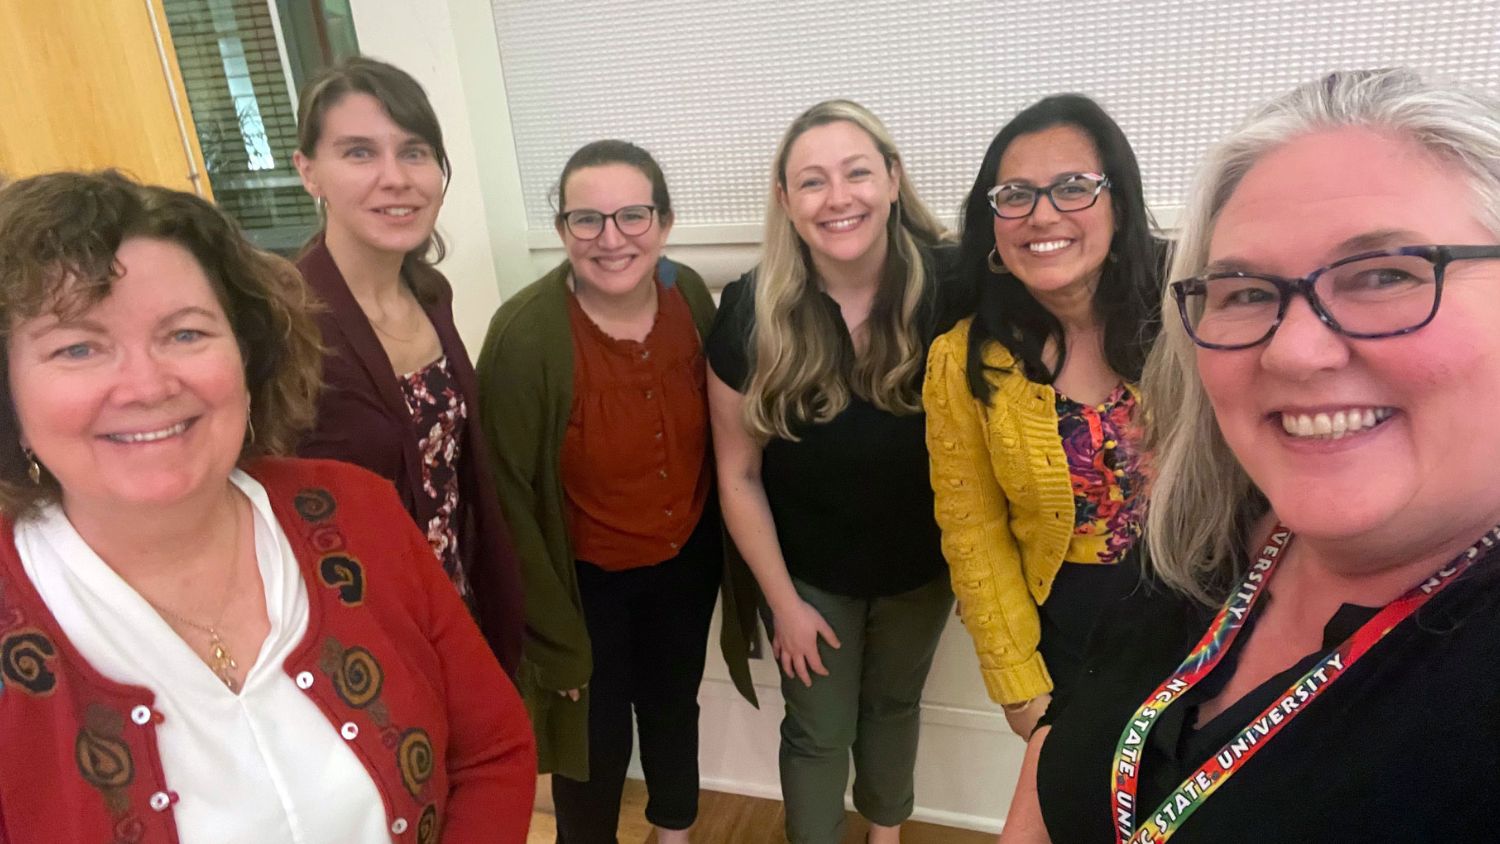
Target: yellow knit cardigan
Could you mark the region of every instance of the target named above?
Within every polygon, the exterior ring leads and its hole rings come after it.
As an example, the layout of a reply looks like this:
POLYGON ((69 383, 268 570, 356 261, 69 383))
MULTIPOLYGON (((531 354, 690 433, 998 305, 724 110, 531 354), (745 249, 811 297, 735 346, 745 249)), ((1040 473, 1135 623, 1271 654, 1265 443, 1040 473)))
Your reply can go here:
POLYGON ((1045 602, 1067 551, 1074 526, 1074 503, 1068 466, 1058 429, 1055 391, 1027 379, 1015 359, 998 343, 990 343, 983 358, 988 366, 1001 369, 986 376, 996 389, 987 407, 974 398, 967 383, 966 357, 971 319, 966 319, 933 342, 923 391, 936 519, 942 531, 942 546, 964 622, 974 641, 988 695, 999 704, 1018 703, 1051 691, 1053 683, 1037 647, 1041 637, 1037 606, 1045 602))

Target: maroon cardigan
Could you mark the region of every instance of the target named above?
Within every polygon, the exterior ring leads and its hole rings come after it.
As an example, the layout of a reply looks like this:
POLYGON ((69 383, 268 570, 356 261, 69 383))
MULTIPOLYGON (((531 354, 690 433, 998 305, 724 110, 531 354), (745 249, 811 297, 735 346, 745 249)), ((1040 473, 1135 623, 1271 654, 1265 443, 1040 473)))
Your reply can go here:
MULTIPOLYGON (((324 358, 324 388, 319 399, 316 427, 300 443, 298 455, 340 460, 360 465, 392 481, 405 507, 419 526, 427 525, 437 509, 429 497, 420 493, 423 474, 417 434, 392 364, 319 235, 296 263, 304 278, 325 307, 316 316, 328 354, 324 358)), ((452 288, 437 270, 428 268, 424 286, 438 291, 435 299, 421 303, 438 336, 469 410, 462 436, 459 475, 461 512, 455 514, 461 561, 470 582, 479 624, 494 653, 512 678, 519 665, 524 632, 524 613, 519 563, 490 478, 488 446, 480 425, 477 383, 472 363, 452 320, 452 288)))
MULTIPOLYGON (((307 632, 281 667, 350 745, 381 794, 394 843, 481 842, 524 844, 537 780, 534 742, 522 701, 499 668, 439 566, 412 564, 432 555, 424 536, 405 519, 388 486, 370 473, 342 463, 264 458, 245 467, 265 488, 276 518, 299 562, 309 601, 307 632)), ((172 808, 179 798, 162 766, 155 727, 163 722, 150 689, 110 681, 74 648, 28 578, 15 546, 12 521, 0 520, 0 843, 37 844, 64 842, 126 842, 172 844, 179 839, 172 808)), ((225 789, 232 789, 234 772, 226 772, 225 789)))

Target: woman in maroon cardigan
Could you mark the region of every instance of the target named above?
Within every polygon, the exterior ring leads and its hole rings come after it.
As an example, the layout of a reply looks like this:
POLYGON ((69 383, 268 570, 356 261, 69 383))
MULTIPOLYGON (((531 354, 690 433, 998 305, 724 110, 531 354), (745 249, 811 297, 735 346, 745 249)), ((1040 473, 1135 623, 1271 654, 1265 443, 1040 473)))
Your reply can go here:
POLYGON ((316 427, 297 449, 301 455, 332 458, 359 464, 391 480, 457 590, 475 611, 491 647, 512 676, 518 664, 524 625, 518 564, 489 476, 487 448, 478 423, 477 390, 471 362, 453 324, 450 285, 426 258, 431 252, 442 258, 443 244, 433 231, 451 171, 436 116, 420 85, 401 69, 370 59, 355 58, 333 67, 311 83, 301 97, 299 148, 294 157, 304 184, 324 212, 327 225, 306 247, 297 265, 326 308, 317 316, 327 353, 316 427))

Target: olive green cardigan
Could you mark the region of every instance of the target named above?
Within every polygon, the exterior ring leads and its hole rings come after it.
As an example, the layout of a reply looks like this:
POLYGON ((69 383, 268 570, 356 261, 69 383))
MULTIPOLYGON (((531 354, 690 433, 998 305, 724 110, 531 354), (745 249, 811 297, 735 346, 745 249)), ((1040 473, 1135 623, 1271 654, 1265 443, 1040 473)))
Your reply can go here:
MULTIPOLYGON (((588 779, 587 687, 592 671, 590 646, 576 580, 575 561, 566 524, 561 465, 562 445, 573 401, 574 359, 568 308, 569 263, 565 262, 503 303, 492 319, 477 364, 481 420, 494 454, 493 478, 522 567, 527 632, 517 680, 536 733, 540 770, 581 780, 588 779), (577 703, 558 694, 559 689, 583 689, 577 703)), ((753 578, 727 538, 720 645, 736 687, 750 703, 757 705, 746 656, 755 636, 757 594, 753 578)), ((678 287, 690 307, 700 338, 707 337, 716 307, 701 277, 688 267, 665 260, 658 271, 663 284, 678 287)))

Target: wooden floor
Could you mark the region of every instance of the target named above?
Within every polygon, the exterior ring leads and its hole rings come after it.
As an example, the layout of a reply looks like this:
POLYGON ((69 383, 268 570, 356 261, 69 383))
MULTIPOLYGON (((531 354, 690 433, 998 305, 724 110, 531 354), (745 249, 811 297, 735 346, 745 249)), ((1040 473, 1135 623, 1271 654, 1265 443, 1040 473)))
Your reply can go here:
MULTIPOLYGON (((785 841, 783 805, 778 801, 703 790, 700 799, 699 817, 692 833, 694 844, 763 844, 785 841)), ((651 826, 644 818, 646 795, 644 784, 637 780, 628 780, 624 792, 618 836, 621 844, 655 844, 656 840, 651 826)), ((994 844, 994 834, 914 822, 902 826, 902 844, 994 844)), ((539 780, 539 807, 534 813, 528 844, 552 844, 555 840, 555 822, 550 810, 550 789, 545 777, 539 780)), ((844 844, 859 844, 865 840, 866 821, 851 812, 844 844)))

